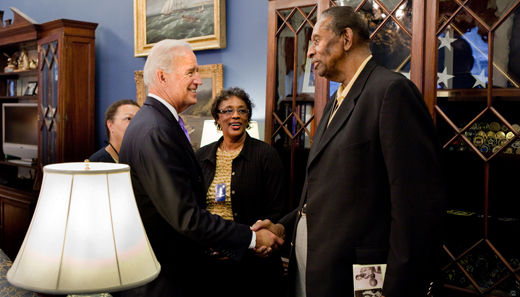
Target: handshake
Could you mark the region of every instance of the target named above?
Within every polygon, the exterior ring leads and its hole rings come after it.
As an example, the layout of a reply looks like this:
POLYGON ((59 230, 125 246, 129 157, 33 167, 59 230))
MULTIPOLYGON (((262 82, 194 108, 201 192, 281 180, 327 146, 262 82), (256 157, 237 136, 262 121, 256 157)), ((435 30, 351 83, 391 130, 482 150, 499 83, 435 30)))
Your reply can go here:
POLYGON ((256 245, 254 249, 257 256, 262 257, 268 257, 271 253, 279 248, 283 245, 285 236, 285 227, 281 224, 273 224, 270 220, 266 219, 267 220, 258 220, 254 225, 250 227, 252 231, 254 231, 256 235, 256 245))

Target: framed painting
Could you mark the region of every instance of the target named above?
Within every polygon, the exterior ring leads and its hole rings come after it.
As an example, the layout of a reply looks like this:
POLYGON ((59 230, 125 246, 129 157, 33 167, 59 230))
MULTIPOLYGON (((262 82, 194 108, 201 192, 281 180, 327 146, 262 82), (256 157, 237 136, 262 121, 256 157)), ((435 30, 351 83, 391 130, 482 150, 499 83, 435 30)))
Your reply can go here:
POLYGON ((179 39, 184 40, 191 44, 194 50, 216 49, 226 47, 226 35, 225 0, 134 0, 134 56, 147 56, 150 50, 156 42, 166 39, 179 39))
MULTIPOLYGON (((199 73, 203 83, 197 90, 197 103, 181 113, 182 118, 185 123, 191 139, 192 146, 196 151, 200 146, 203 126, 205 120, 212 120, 211 110, 211 106, 215 97, 223 88, 223 64, 209 64, 207 65, 199 65, 199 73)), ((139 70, 134 72, 136 87, 136 100, 141 106, 146 98, 147 91, 143 81, 143 70, 139 70)))
POLYGON ((37 93, 37 81, 30 81, 29 83, 28 81, 24 94, 24 96, 29 96, 36 95, 37 93))

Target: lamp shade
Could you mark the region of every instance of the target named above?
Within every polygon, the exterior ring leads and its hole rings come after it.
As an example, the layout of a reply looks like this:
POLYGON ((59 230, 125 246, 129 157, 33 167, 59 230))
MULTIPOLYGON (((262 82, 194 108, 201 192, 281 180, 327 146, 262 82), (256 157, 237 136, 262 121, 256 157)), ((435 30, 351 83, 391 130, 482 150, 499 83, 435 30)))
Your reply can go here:
POLYGON ((160 271, 160 266, 154 254, 141 221, 133 193, 128 165, 108 163, 62 163, 49 165, 43 168, 43 179, 39 197, 33 217, 23 243, 12 266, 7 273, 7 279, 12 285, 33 291, 54 294, 111 292, 135 287, 146 284, 156 278, 160 271))

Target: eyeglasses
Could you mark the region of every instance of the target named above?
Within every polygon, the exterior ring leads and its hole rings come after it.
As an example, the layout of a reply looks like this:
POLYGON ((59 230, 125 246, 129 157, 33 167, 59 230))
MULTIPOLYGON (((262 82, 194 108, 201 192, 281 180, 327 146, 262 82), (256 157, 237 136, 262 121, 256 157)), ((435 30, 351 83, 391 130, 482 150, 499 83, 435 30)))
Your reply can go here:
POLYGON ((244 108, 239 108, 235 110, 236 109, 229 108, 225 108, 227 109, 218 110, 218 114, 219 113, 224 116, 231 116, 235 111, 241 116, 245 116, 249 114, 249 110, 244 108))

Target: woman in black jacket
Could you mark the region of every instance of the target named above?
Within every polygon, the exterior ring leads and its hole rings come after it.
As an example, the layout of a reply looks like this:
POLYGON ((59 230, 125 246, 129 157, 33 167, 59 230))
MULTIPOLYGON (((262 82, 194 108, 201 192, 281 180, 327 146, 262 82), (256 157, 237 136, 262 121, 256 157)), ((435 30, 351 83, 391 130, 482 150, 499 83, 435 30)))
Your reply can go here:
MULTIPOLYGON (((276 150, 266 143, 250 137, 246 131, 251 119, 252 104, 247 93, 239 88, 231 88, 222 91, 215 99, 212 106, 212 114, 218 129, 222 130, 223 135, 219 140, 199 149, 196 154, 202 169, 207 196, 206 202, 208 210, 223 217, 240 223, 252 225, 259 219, 268 218, 275 221, 281 217, 285 196, 285 190, 283 174, 283 166, 276 150)), ((208 285, 213 286, 214 296, 281 296, 282 270, 280 255, 276 253, 266 258, 257 257, 251 250, 240 263, 234 262, 215 252, 209 252, 208 285)))

